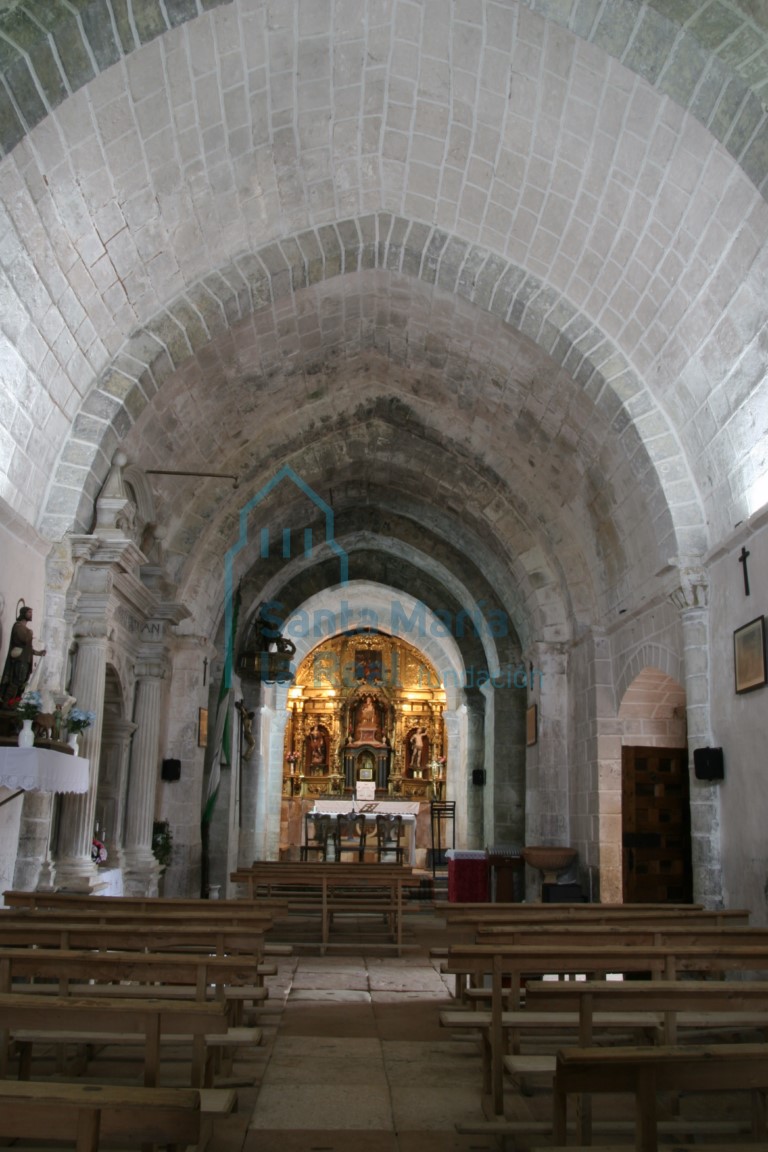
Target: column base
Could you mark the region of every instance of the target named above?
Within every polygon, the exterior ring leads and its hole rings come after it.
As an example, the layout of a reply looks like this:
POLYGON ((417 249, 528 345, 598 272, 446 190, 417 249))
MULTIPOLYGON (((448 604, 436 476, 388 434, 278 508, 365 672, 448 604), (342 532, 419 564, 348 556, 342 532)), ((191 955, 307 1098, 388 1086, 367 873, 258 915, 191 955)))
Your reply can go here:
POLYGON ((143 896, 154 897, 158 896, 160 873, 160 867, 154 855, 149 848, 138 848, 136 849, 123 849, 123 858, 122 863, 124 892, 126 896, 143 896))
POLYGON ((85 893, 98 890, 99 884, 98 870, 90 858, 82 857, 65 857, 54 861, 55 883, 56 889, 85 893))

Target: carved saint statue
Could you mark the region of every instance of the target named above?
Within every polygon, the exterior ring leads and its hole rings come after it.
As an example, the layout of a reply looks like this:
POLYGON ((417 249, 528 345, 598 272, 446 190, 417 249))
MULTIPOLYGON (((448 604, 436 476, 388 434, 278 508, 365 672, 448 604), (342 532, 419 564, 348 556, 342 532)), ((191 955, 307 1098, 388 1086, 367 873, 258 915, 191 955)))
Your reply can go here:
POLYGON ((425 726, 419 726, 414 731, 410 737, 410 765, 411 769, 418 769, 422 768, 423 752, 425 746, 427 730, 425 726))
POLYGON ((33 611, 31 607, 21 606, 17 619, 12 628, 9 647, 0 685, 0 703, 7 704, 10 700, 22 695, 31 675, 35 656, 45 656, 46 649, 35 650, 33 646, 33 634, 31 626, 33 611))
POLYGON ((322 772, 326 765, 326 746, 324 734, 316 723, 309 733, 309 754, 310 772, 314 773, 318 773, 322 772))

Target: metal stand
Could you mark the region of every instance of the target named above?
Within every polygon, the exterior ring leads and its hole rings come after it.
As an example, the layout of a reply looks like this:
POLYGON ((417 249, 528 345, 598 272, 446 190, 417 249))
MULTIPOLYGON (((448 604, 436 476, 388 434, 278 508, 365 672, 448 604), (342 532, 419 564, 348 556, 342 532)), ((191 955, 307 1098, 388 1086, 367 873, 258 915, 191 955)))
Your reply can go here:
POLYGON ((455 848, 455 809, 456 805, 454 801, 432 801, 430 805, 431 823, 432 859, 432 873, 434 879, 436 872, 438 857, 443 864, 443 853, 448 847, 447 838, 443 838, 443 822, 450 823, 451 841, 450 847, 455 848))

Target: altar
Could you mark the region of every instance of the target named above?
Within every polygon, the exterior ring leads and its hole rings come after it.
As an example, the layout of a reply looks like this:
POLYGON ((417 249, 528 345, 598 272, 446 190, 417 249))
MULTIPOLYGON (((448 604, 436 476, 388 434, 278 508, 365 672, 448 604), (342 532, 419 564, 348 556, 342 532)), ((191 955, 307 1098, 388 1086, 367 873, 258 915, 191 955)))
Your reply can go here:
POLYGON ((419 802, 403 802, 383 800, 363 800, 339 798, 326 800, 318 799, 312 809, 306 814, 310 817, 321 814, 336 815, 354 812, 359 815, 364 815, 367 824, 375 825, 377 815, 401 815, 406 838, 406 853, 410 868, 415 867, 416 855, 416 823, 420 808, 419 802))
POLYGON ((29 748, 9 747, 0 747, 0 787, 20 791, 31 791, 55 793, 86 793, 89 786, 89 763, 88 759, 34 746, 29 748))

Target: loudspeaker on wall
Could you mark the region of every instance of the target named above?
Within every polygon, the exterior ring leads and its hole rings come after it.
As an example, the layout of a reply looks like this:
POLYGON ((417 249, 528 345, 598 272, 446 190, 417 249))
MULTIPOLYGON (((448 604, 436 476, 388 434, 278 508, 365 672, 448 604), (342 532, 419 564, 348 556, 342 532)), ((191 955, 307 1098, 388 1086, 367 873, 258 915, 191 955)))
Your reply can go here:
POLYGON ((163 759, 161 767, 161 779, 164 781, 179 781, 181 772, 181 761, 178 759, 163 759))
POLYGON ((722 780, 724 776, 723 748, 699 748, 694 750, 694 771, 696 779, 705 780, 722 780))
POLYGON ((486 781, 486 769, 472 769, 472 781, 473 785, 485 785, 486 781))

